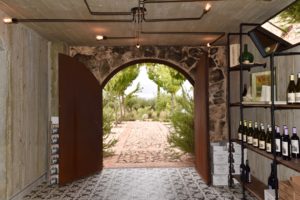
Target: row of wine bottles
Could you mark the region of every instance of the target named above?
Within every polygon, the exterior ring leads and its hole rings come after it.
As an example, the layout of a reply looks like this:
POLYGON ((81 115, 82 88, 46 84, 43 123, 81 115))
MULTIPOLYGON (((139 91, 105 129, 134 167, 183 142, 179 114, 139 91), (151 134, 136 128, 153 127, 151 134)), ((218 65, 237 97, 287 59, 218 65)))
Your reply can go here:
POLYGON ((297 85, 295 82, 294 74, 290 75, 290 80, 287 89, 287 103, 290 104, 300 103, 300 73, 298 73, 297 76, 297 85))
MULTIPOLYGON (((245 119, 243 124, 241 120, 238 129, 238 140, 243 141, 243 142, 265 151, 269 153, 273 153, 272 144, 272 127, 269 125, 267 125, 267 131, 265 131, 264 123, 260 123, 260 129, 257 122, 254 123, 254 129, 252 126, 252 121, 247 122, 245 119)), ((289 160, 292 158, 300 158, 299 151, 300 145, 299 138, 297 135, 297 131, 295 127, 292 128, 292 135, 290 138, 288 130, 287 125, 283 125, 283 135, 280 134, 280 127, 276 126, 275 129, 275 133, 274 137, 275 141, 275 150, 277 156, 281 156, 285 160, 289 160)))

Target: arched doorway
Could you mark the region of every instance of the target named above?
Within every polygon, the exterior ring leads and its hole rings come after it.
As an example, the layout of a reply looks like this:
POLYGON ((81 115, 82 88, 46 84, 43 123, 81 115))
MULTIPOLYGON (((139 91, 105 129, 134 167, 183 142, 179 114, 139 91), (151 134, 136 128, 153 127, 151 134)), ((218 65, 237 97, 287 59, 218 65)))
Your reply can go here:
POLYGON ((154 58, 145 62, 138 60, 132 65, 125 63, 126 68, 121 67, 103 88, 103 153, 104 157, 103 162, 104 168, 138 168, 145 167, 149 168, 154 167, 194 167, 194 109, 193 86, 187 78, 181 72, 165 64, 155 63, 154 58))
POLYGON ((195 112, 195 159, 196 169, 206 183, 210 183, 208 120, 208 79, 207 54, 203 53, 195 68, 193 70, 194 80, 189 74, 189 72, 174 64, 158 59, 139 59, 131 61, 113 69, 100 84, 90 71, 81 63, 70 57, 66 56, 60 55, 59 79, 60 97, 60 163, 60 167, 59 174, 62 185, 72 181, 92 174, 102 169, 101 163, 103 156, 97 154, 102 147, 98 142, 102 142, 102 95, 102 89, 111 77, 121 70, 128 66, 141 62, 153 62, 165 64, 177 70, 187 77, 194 86, 195 112), (99 95, 98 91, 101 91, 99 95))

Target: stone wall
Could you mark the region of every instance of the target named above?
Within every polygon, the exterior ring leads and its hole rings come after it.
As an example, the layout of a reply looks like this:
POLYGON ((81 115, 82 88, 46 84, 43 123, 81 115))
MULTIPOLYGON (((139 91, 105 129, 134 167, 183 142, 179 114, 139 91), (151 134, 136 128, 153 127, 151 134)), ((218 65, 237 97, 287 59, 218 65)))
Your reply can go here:
POLYGON ((192 46, 143 46, 139 49, 130 46, 116 47, 70 47, 70 55, 82 62, 91 70, 100 83, 105 82, 107 78, 119 68, 129 62, 144 59, 154 59, 158 61, 165 61, 175 66, 184 72, 193 80, 194 78, 194 73, 193 71, 202 53, 209 51, 210 57, 209 62, 209 99, 210 121, 210 135, 211 141, 219 141, 224 139, 227 137, 226 114, 226 75, 225 71, 226 67, 226 62, 225 47, 215 47, 208 50, 208 47, 192 46))
MULTIPOLYGON (((0 49, 0 103, 0 200, 10 199, 15 196, 46 173, 47 167, 47 143, 48 121, 48 41, 39 36, 38 34, 22 25, 7 25, 0 22, 0 39, 2 42, 0 49)), ((0 19, 8 16, 0 11, 0 19)))

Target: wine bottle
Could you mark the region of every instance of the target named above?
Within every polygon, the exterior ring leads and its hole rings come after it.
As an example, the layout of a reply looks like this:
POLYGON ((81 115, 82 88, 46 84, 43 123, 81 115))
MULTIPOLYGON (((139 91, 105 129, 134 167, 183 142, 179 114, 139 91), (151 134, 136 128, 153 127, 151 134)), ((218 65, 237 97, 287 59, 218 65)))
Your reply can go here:
POLYGON ((272 128, 269 124, 268 127, 268 128, 266 136, 266 152, 271 153, 272 153, 272 128))
POLYGON ((247 137, 248 131, 247 122, 248 121, 244 120, 243 133, 243 142, 247 143, 247 137))
POLYGON ((254 147, 258 147, 259 146, 258 143, 259 134, 258 125, 256 121, 254 125, 253 138, 253 145, 254 147))
POLYGON ((282 146, 281 147, 282 143, 282 136, 280 134, 280 129, 277 125, 276 130, 275 138, 276 150, 276 154, 277 156, 281 156, 281 152, 282 146))
POLYGON ((295 99, 296 87, 294 79, 294 75, 292 75, 294 74, 290 75, 290 79, 287 90, 287 103, 289 104, 293 104, 295 103, 295 99))
POLYGON ((244 98, 247 94, 247 85, 245 83, 244 86, 242 95, 244 98))
POLYGON ((291 152, 290 154, 290 147, 291 143, 288 131, 288 128, 285 128, 284 131, 284 135, 282 139, 282 156, 283 160, 288 160, 292 159, 290 157, 291 152))
POLYGON ((300 74, 298 71, 297 78, 296 90, 295 95, 295 103, 300 103, 300 74))
POLYGON ((247 143, 251 145, 253 144, 253 133, 254 131, 252 127, 252 121, 249 121, 249 125, 247 139, 247 143))
POLYGON ((241 163, 240 166, 240 178, 242 182, 245 182, 246 181, 245 177, 246 178, 245 176, 246 172, 245 174, 246 170, 245 169, 246 167, 244 163, 241 163))
POLYGON ((245 173, 246 181, 247 183, 251 183, 251 172, 250 167, 248 161, 249 160, 246 160, 245 173))
POLYGON ((297 132, 296 127, 293 127, 292 129, 291 144, 291 152, 292 158, 300 158, 299 153, 299 137, 297 136, 297 132))
POLYGON ((242 121, 239 122, 238 133, 238 140, 241 141, 242 141, 243 128, 242 121))
POLYGON ((259 141, 259 149, 264 150, 265 150, 266 146, 265 148, 265 138, 266 140, 265 135, 264 125, 262 124, 261 123, 261 127, 259 141))
POLYGON ((271 171, 270 175, 268 179, 268 188, 271 189, 275 189, 279 187, 277 187, 278 185, 278 181, 275 175, 275 164, 273 163, 271 163, 271 171))

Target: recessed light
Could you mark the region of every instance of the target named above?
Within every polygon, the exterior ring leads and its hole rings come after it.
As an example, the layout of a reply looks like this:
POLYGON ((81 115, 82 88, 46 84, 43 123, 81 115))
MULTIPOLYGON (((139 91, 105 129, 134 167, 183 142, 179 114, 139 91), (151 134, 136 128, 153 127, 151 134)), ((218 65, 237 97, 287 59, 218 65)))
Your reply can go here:
POLYGON ((16 23, 16 19, 11 18, 7 17, 6 16, 3 20, 3 22, 7 24, 16 23))
POLYGON ((140 44, 138 42, 136 45, 136 48, 140 48, 140 44))
POLYGON ((208 12, 211 8, 212 7, 210 3, 207 3, 204 10, 207 12, 208 12))
POLYGON ((96 38, 96 40, 100 40, 99 41, 104 39, 104 36, 102 35, 97 35, 96 38))

